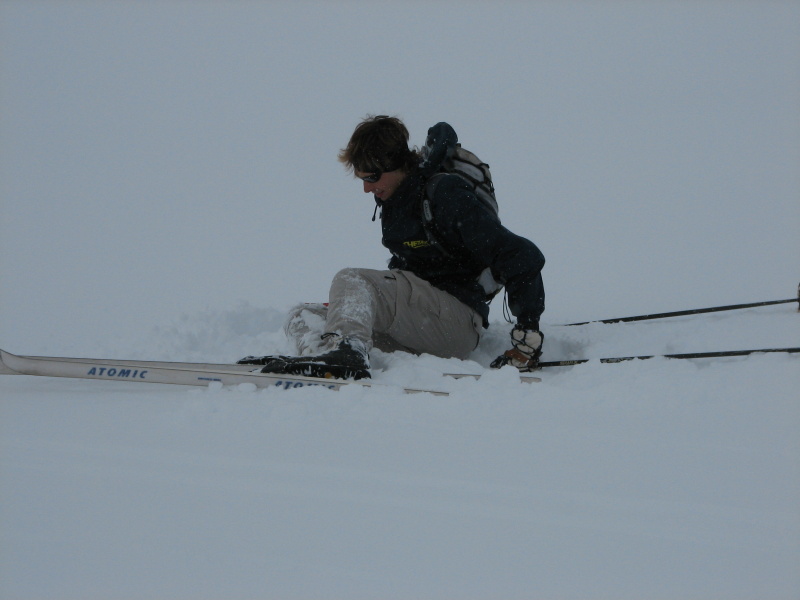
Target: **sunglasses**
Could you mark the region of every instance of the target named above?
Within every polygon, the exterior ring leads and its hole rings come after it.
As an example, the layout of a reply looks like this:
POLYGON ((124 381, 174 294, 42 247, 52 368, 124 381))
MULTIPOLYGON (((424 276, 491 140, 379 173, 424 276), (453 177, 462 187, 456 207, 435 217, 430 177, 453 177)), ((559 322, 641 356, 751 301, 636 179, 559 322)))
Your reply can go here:
POLYGON ((375 183, 382 177, 383 173, 382 171, 376 171, 372 173, 364 176, 359 177, 362 181, 370 183, 375 183))

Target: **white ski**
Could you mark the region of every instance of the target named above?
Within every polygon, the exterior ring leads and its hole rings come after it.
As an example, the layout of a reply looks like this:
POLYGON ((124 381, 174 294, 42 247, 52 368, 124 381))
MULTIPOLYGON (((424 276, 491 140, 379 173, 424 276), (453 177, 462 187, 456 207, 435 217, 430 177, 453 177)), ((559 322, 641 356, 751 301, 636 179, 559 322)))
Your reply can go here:
MULTIPOLYGON (((0 373, 39 376, 91 379, 198 386, 206 386, 216 381, 224 385, 236 385, 244 383, 251 383, 260 388, 275 387, 283 389, 317 386, 336 390, 347 385, 356 385, 364 387, 392 387, 361 380, 341 380, 289 375, 267 374, 253 371, 254 365, 225 365, 205 363, 180 363, 149 361, 139 361, 28 356, 19 356, 0 350, 1 365, 0 373)), ((427 393, 447 396, 448 392, 413 388, 402 388, 405 393, 427 393)))
MULTIPOLYGON (((0 350, 0 374, 10 374, 124 381, 199 386, 206 386, 214 381, 226 385, 237 385, 241 383, 251 383, 260 388, 273 387, 288 389, 310 386, 320 386, 331 389, 338 389, 346 385, 357 385, 365 387, 392 387, 363 380, 346 380, 259 373, 257 365, 247 365, 216 363, 206 363, 62 357, 20 356, 0 350)), ((450 395, 444 391, 412 388, 403 388, 405 393, 427 393, 444 396, 450 395)), ((445 373, 447 377, 480 379, 479 374, 445 373)), ((520 375, 521 382, 536 382, 541 380, 534 376, 520 375)))
MULTIPOLYGON (((92 363, 96 365, 117 365, 121 364, 142 369, 185 369, 199 371, 220 371, 247 374, 258 374, 258 365, 248 365, 221 363, 180 362, 168 361, 150 361, 123 359, 59 357, 18 356, 17 359, 47 360, 77 363, 92 363)), ((443 373, 443 376, 458 379, 465 378, 480 379, 481 374, 461 373, 443 373)), ((520 381, 526 383, 540 382, 541 378, 530 375, 520 374, 520 381)), ((0 374, 14 374, 19 372, 8 369, 4 371, 5 360, 0 365, 0 374)), ((1 350, 4 355, 15 356, 1 350)), ((320 378, 307 378, 316 381, 320 378)), ((340 383, 353 383, 348 380, 340 383)), ((325 382, 331 382, 326 378, 325 382)))

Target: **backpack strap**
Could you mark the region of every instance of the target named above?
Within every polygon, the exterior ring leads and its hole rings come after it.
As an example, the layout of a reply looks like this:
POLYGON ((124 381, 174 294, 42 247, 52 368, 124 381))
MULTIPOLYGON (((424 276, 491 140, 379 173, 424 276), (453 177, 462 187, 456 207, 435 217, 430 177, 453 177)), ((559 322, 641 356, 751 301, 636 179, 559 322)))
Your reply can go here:
POLYGON ((443 254, 448 257, 452 256, 439 241, 434 232, 435 226, 432 207, 432 200, 434 196, 437 183, 445 173, 436 173, 425 182, 421 205, 422 221, 425 232, 429 242, 433 246, 443 254))

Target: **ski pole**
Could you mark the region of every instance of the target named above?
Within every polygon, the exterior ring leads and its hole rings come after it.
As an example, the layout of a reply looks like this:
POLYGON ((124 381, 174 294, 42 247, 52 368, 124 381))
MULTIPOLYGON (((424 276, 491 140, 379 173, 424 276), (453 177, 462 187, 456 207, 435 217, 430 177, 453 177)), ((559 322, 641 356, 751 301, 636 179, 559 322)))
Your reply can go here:
POLYGON ((611 319, 594 320, 583 322, 567 324, 563 326, 573 326, 584 325, 592 323, 602 323, 609 324, 623 322, 639 321, 671 317, 684 316, 696 314, 735 310, 740 309, 796 302, 798 303, 798 310, 800 310, 800 284, 798 287, 798 295, 796 298, 732 305, 711 307, 670 312, 640 315, 611 319))
MULTIPOLYGON (((686 359, 695 359, 725 357, 745 356, 758 353, 800 353, 800 347, 791 347, 789 348, 776 348, 743 350, 721 351, 694 353, 631 356, 625 357, 600 358, 599 362, 604 363, 616 363, 635 360, 645 360, 655 358, 686 359)), ((586 363, 592 360, 597 360, 599 359, 576 359, 572 360, 565 360, 540 362, 536 368, 567 366, 571 366, 586 363)))

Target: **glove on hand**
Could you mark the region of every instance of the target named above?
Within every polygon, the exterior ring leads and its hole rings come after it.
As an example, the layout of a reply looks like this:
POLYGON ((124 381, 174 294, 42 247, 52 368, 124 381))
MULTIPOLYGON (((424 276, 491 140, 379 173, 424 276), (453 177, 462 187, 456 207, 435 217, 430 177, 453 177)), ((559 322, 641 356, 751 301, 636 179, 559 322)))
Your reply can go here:
POLYGON ((492 362, 490 368, 500 368, 507 365, 511 365, 517 367, 521 372, 530 371, 536 368, 542 353, 543 335, 540 331, 526 328, 517 325, 511 330, 512 347, 492 362))

